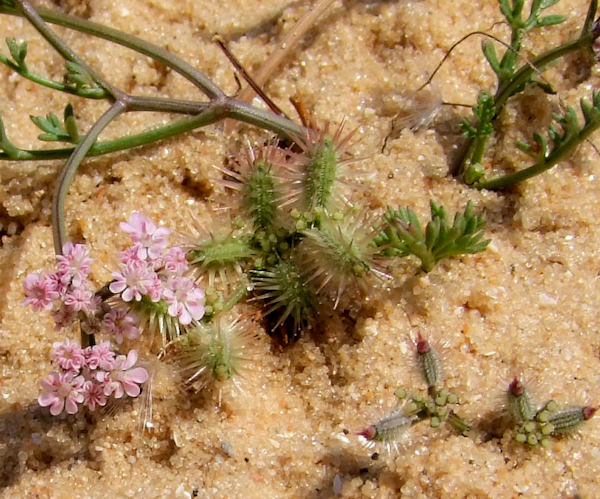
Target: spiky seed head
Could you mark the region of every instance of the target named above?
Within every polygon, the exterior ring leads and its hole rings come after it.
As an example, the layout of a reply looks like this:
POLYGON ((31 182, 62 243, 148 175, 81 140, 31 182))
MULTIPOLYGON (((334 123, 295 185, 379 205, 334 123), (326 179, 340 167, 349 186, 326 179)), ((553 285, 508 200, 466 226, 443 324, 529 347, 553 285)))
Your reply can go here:
POLYGON ((199 238, 189 245, 187 253, 190 264, 196 268, 194 273, 200 278, 208 274, 208 287, 214 288, 219 286, 225 290, 230 285, 236 283, 243 272, 243 266, 257 257, 258 253, 252 245, 250 234, 227 229, 223 234, 211 234, 205 238, 199 238))
MULTIPOLYGON (((262 270, 251 271, 251 281, 257 294, 254 300, 261 300, 265 302, 266 311, 264 315, 273 315, 271 333, 279 328, 289 319, 292 324, 292 337, 287 340, 295 339, 301 330, 308 325, 315 312, 316 306, 316 298, 306 281, 306 277, 291 260, 282 260, 262 270)), ((288 331, 285 336, 290 336, 288 331)))
POLYGON ((240 193, 240 207, 252 220, 255 230, 263 230, 269 233, 275 232, 278 226, 277 221, 277 205, 279 196, 277 186, 277 180, 273 173, 273 165, 283 163, 283 154, 273 140, 265 145, 252 148, 248 143, 244 148, 243 154, 237 155, 234 159, 231 168, 217 167, 220 171, 233 180, 225 179, 219 182, 223 185, 240 193))
POLYGON ((520 424, 532 420, 536 414, 536 407, 534 401, 522 382, 515 377, 509 385, 507 392, 508 411, 515 423, 520 424))
POLYGON ((382 445, 387 452, 397 448, 399 442, 406 432, 419 418, 413 414, 406 414, 402 408, 399 408, 372 425, 371 425, 356 434, 363 438, 365 444, 368 448, 372 448, 378 445, 382 445))
POLYGON ((175 346, 177 351, 176 357, 186 384, 194 386, 199 390, 210 385, 216 385, 220 388, 226 381, 231 381, 235 387, 240 387, 240 381, 243 376, 244 370, 253 359, 254 343, 257 335, 251 322, 236 317, 232 320, 218 316, 211 324, 199 324, 189 330, 187 334, 178 341, 175 346))
POLYGON ((586 406, 582 407, 575 407, 551 414, 547 423, 553 425, 553 434, 570 432, 578 427, 584 422, 592 418, 598 409, 593 407, 586 406))
MULTIPOLYGON (((433 349, 428 341, 424 339, 419 331, 417 334, 416 348, 417 352, 417 360, 421 374, 426 382, 429 390, 434 392, 436 388, 441 382, 443 376, 442 371, 442 365, 440 357, 437 352, 433 349)), ((438 394, 432 393, 433 397, 438 394)))
POLYGON ((317 208, 332 210, 335 204, 334 184, 340 177, 340 169, 351 162, 346 156, 349 143, 356 130, 342 137, 344 123, 332 135, 329 130, 331 126, 327 122, 323 128, 309 127, 304 137, 294 137, 294 141, 303 152, 297 153, 292 150, 288 151, 290 161, 281 165, 288 171, 280 176, 283 181, 282 191, 287 193, 280 198, 280 207, 290 205, 301 211, 311 211, 317 208))
POLYGON ((318 225, 303 231, 304 238, 297 247, 296 255, 299 267, 307 270, 308 281, 316 283, 317 293, 324 292, 333 297, 335 309, 346 291, 364 291, 367 286, 367 278, 370 274, 380 278, 387 277, 377 257, 378 250, 372 243, 377 234, 368 217, 354 212, 331 215, 323 211, 318 225))

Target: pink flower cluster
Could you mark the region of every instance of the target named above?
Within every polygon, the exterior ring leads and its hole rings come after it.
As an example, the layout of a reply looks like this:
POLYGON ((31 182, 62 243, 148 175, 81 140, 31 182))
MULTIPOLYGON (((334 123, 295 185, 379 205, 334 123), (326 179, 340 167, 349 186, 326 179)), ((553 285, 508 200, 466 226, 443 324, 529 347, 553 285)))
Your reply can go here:
POLYGON ((68 242, 63 246, 63 254, 57 256, 57 271, 49 273, 39 271, 28 275, 24 281, 25 299, 22 304, 31 306, 36 311, 53 309, 54 303, 58 301, 58 308, 52 311, 57 329, 69 326, 77 319, 81 319, 84 330, 91 332, 98 332, 103 331, 113 336, 118 344, 122 343, 124 337, 135 339, 141 334, 137 326, 138 320, 136 316, 127 310, 112 309, 101 301, 100 297, 94 293, 89 277, 91 260, 88 250, 82 245, 68 242))
POLYGON ((57 256, 57 271, 50 273, 40 271, 28 275, 24 281, 25 297, 23 304, 32 306, 34 310, 52 310, 55 299, 60 301, 60 307, 53 313, 58 328, 64 327, 73 322, 80 311, 87 316, 92 316, 100 310, 100 300, 95 294, 88 278, 92 261, 86 248, 82 245, 68 242, 64 246, 62 255, 57 256))
POLYGON ((106 404, 109 397, 119 399, 126 395, 130 397, 137 397, 141 391, 140 385, 148 380, 148 372, 143 367, 135 367, 138 357, 137 350, 132 350, 126 355, 118 355, 111 350, 109 342, 104 342, 94 346, 82 349, 78 344, 67 340, 53 344, 52 360, 57 369, 41 380, 42 392, 38 398, 39 406, 50 407, 50 412, 54 417, 65 411, 69 414, 77 414, 80 404, 92 410, 106 404))
POLYGON ((136 306, 136 302, 153 303, 163 303, 157 309, 166 310, 169 315, 177 319, 181 325, 186 326, 204 317, 205 294, 188 275, 189 269, 185 251, 179 246, 168 247, 169 228, 158 227, 147 217, 140 213, 133 213, 128 222, 121 222, 120 227, 131 237, 133 244, 119 255, 121 266, 119 271, 113 273, 113 280, 109 285, 109 290, 116 296, 104 302, 93 291, 89 278, 91 259, 88 251, 83 245, 68 243, 64 245, 62 255, 57 256, 57 271, 50 273, 39 271, 28 275, 24 281, 25 299, 23 304, 37 310, 52 310, 57 328, 67 327, 77 319, 81 320, 83 329, 89 333, 105 332, 113 337, 117 344, 121 344, 125 338, 136 339, 141 333, 138 327, 139 318, 131 309, 143 313, 144 307, 136 306))
POLYGON ((192 279, 184 275, 189 271, 186 255, 182 248, 175 246, 167 249, 169 230, 163 227, 158 227, 147 217, 140 213, 133 213, 128 222, 121 222, 120 227, 130 235, 134 244, 119 254, 122 268, 117 272, 113 272, 113 280, 109 287, 111 292, 119 295, 124 302, 140 302, 145 296, 152 302, 156 303, 162 300, 168 305, 168 314, 178 319, 181 325, 188 325, 193 321, 199 321, 204 315, 205 294, 202 289, 198 288, 192 279))

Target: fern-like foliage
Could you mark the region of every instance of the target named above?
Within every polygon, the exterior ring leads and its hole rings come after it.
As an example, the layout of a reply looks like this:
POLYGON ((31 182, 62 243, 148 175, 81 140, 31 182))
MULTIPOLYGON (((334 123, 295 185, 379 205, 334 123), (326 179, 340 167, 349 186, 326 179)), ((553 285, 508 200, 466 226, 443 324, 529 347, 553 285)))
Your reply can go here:
MULTIPOLYGON (((541 16, 543 11, 556 4, 560 0, 532 0, 529 16, 523 17, 524 0, 499 0, 500 10, 512 30, 510 48, 505 51, 501 59, 497 56, 494 44, 489 40, 484 41, 482 45, 483 53, 498 79, 498 86, 500 87, 513 77, 523 38, 525 34, 535 29, 558 24, 564 22, 566 17, 562 15, 551 15, 541 16)), ((517 91, 523 90, 524 86, 517 91)))
POLYGON ((558 157, 562 157, 571 150, 600 126, 600 92, 594 90, 591 103, 581 98, 580 105, 584 119, 584 124, 580 127, 576 111, 573 107, 568 107, 564 115, 554 114, 553 119, 560 125, 560 129, 551 123, 546 136, 534 132, 532 144, 517 142, 519 148, 538 162, 549 162, 558 157))
POLYGON ((72 106, 69 103, 65 108, 63 115, 63 122, 53 113, 48 113, 45 117, 39 116, 29 116, 34 124, 43 131, 38 137, 39 140, 48 141, 54 141, 67 142, 77 144, 80 139, 72 106))
POLYGON ((25 62, 25 59, 27 55, 27 42, 18 43, 15 39, 11 38, 6 38, 5 40, 12 58, 13 60, 11 61, 3 56, 2 58, 2 62, 10 67, 15 70, 18 70, 23 72, 27 72, 27 66, 25 62))
POLYGON ((442 258, 464 254, 472 254, 484 251, 491 240, 483 240, 485 223, 483 215, 474 215, 472 203, 468 202, 463 213, 457 211, 452 226, 447 213, 443 207, 431 200, 431 220, 424 230, 415 213, 410 207, 402 207, 396 210, 390 207, 384 217, 385 227, 375 240, 375 244, 382 248, 382 253, 386 256, 402 256, 415 255, 421 260, 421 268, 428 273, 442 258))

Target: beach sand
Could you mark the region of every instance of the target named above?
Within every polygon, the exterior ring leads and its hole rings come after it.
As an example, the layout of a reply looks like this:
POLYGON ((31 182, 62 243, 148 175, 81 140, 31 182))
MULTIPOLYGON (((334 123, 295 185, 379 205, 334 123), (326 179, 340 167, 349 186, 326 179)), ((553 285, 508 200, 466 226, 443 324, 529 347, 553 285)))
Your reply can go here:
MULTIPOLYGON (((23 308, 23 280, 28 273, 54 265, 50 204, 60 161, 0 162, 0 324, 0 497, 5 498, 358 498, 595 498, 600 492, 600 418, 589 420, 575 435, 553 440, 549 449, 518 444, 506 417, 505 390, 515 375, 525 381, 540 404, 552 398, 561 406, 600 405, 599 270, 600 266, 600 154, 587 142, 559 166, 507 192, 476 191, 448 174, 464 140, 457 124, 471 113, 468 108, 444 106, 429 127, 414 132, 396 127, 389 139, 393 118, 424 98, 415 94, 454 42, 471 32, 483 29, 507 41, 510 35, 494 0, 416 1, 336 1, 308 33, 265 89, 292 119, 297 119, 289 98, 298 95, 316 121, 358 130, 350 153, 362 160, 349 165, 342 192, 351 202, 379 214, 388 206, 411 206, 424 222, 432 198, 453 214, 471 201, 486 217, 489 248, 482 253, 444 260, 426 275, 413 257, 394 263, 393 281, 372 289, 352 311, 319 318, 319 326, 282 350, 257 321, 254 361, 243 377, 241 391, 224 386, 220 407, 215 392, 192 394, 176 382, 172 365, 152 363, 154 376, 152 426, 141 430, 143 399, 108 410, 55 418, 37 404, 41 378, 51 371, 50 345, 65 338, 65 331, 55 331, 52 316, 23 308), (366 449, 356 434, 394 409, 396 387, 425 392, 416 366, 414 342, 417 330, 439 347, 447 387, 460 397, 460 414, 474 426, 466 437, 422 423, 409 430, 394 452, 366 449)), ((225 135, 222 123, 156 144, 88 160, 75 177, 66 202, 69 238, 87 244, 94 259, 93 278, 99 287, 109 281, 117 253, 127 244, 118 224, 136 210, 179 233, 188 233, 192 213, 206 231, 216 224, 215 208, 232 205, 232 194, 216 182, 223 175, 216 169, 247 140, 257 143, 269 136, 245 124, 225 135)), ((193 64, 231 96, 238 91, 233 69, 213 39, 219 34, 248 70, 255 72, 308 7, 292 0, 87 0, 57 0, 58 8, 148 39, 193 64)), ((576 106, 598 86, 600 72, 587 54, 571 55, 544 74, 558 96, 533 89, 511 101, 498 121, 485 167, 509 172, 532 164, 513 144, 543 130, 562 105, 576 106)), ((56 28, 71 47, 114 85, 133 94, 203 100, 202 94, 187 81, 135 52, 74 32, 56 28)), ((75 98, 36 85, 0 67, 0 108, 8 137, 21 148, 42 148, 29 115, 60 114, 71 101, 81 130, 87 130, 106 108, 106 103, 75 98)), ((473 36, 455 49, 426 91, 443 101, 473 105, 481 88, 494 91, 495 77, 481 54, 481 36, 473 36)), ((28 67, 61 82, 65 63, 22 19, 0 15, 0 34, 29 42, 28 67)), ((550 10, 569 16, 564 24, 531 33, 522 52, 529 57, 578 36, 588 7, 582 0, 563 0, 550 10)), ((130 113, 110 126, 100 139, 113 138, 165 122, 168 117, 152 113, 130 113)), ((257 306, 244 303, 237 312, 253 313, 257 306)))

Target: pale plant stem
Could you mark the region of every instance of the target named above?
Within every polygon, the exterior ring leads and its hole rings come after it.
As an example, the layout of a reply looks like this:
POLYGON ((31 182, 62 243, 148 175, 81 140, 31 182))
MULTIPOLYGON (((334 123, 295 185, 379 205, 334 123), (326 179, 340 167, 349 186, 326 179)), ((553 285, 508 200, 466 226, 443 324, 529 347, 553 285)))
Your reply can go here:
POLYGON ((65 200, 73 178, 78 168, 99 135, 115 118, 126 111, 126 104, 121 101, 117 101, 106 111, 90 129, 73 151, 68 160, 59 172, 56 191, 55 191, 52 203, 52 219, 55 253, 58 255, 62 254, 62 249, 67 240, 65 214, 65 200))
MULTIPOLYGON (((334 0, 317 0, 295 25, 281 43, 279 43, 277 48, 267 59, 256 74, 252 76, 254 81, 259 87, 263 87, 273 73, 296 46, 299 41, 309 29, 313 26, 316 21, 330 6, 334 0)), ((245 102, 250 102, 255 94, 254 90, 248 86, 238 95, 238 100, 245 102)))

